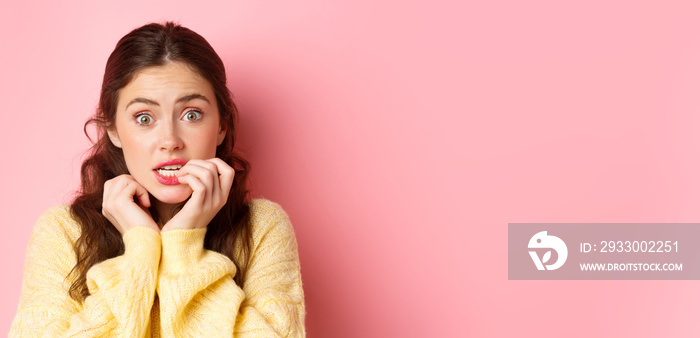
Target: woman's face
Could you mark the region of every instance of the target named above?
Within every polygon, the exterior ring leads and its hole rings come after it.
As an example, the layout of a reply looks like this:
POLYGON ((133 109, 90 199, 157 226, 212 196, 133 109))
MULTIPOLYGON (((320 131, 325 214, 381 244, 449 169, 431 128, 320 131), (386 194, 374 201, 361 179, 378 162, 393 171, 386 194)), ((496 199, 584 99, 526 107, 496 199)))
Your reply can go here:
POLYGON ((117 108, 115 126, 107 132, 113 144, 123 150, 127 168, 136 181, 160 202, 168 204, 182 203, 193 193, 188 185, 179 184, 174 176, 175 172, 190 159, 209 159, 215 157, 217 145, 222 143, 226 131, 221 128, 216 98, 210 83, 194 71, 186 64, 179 62, 171 62, 164 66, 149 67, 138 72, 129 84, 120 90, 117 108))

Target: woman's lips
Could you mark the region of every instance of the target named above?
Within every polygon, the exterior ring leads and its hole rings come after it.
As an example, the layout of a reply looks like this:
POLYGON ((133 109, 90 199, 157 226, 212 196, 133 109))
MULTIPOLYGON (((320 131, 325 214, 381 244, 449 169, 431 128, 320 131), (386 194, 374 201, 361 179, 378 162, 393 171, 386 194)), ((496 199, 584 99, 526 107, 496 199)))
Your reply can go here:
POLYGON ((161 162, 154 167, 154 169, 156 169, 161 168, 165 166, 178 165, 185 165, 187 162, 187 160, 180 158, 175 158, 177 159, 172 159, 161 162))
POLYGON ((169 185, 176 185, 181 184, 176 176, 165 176, 160 174, 158 170, 153 170, 155 176, 158 182, 162 184, 169 185))
POLYGON ((180 184, 178 179, 176 176, 177 172, 188 162, 183 159, 172 159, 159 163, 153 171, 156 178, 161 184, 170 185, 175 185, 180 184))

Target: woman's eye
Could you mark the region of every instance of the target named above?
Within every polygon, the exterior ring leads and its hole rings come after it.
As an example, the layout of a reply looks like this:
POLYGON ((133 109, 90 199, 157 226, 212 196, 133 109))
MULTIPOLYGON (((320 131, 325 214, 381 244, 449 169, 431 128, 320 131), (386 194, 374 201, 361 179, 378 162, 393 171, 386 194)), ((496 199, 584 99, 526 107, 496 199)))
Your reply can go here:
POLYGON ((152 123, 153 119, 148 115, 143 114, 145 115, 140 115, 136 117, 138 123, 142 125, 147 125, 151 123, 152 123))
POLYGON ((184 119, 187 121, 195 121, 201 118, 202 113, 198 111, 194 110, 190 111, 189 111, 185 114, 184 119))

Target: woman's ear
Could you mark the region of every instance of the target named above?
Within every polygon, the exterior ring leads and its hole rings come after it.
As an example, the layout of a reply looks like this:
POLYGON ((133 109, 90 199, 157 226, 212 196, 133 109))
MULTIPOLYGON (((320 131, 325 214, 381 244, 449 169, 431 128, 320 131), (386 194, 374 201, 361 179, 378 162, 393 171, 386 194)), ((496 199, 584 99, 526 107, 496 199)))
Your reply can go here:
POLYGON ((121 148, 121 142, 117 131, 116 128, 111 128, 107 130, 108 135, 113 145, 117 147, 117 148, 121 148))
POLYGON ((225 138, 226 133, 226 129, 221 126, 220 125, 219 130, 217 137, 217 146, 221 145, 223 141, 225 138))

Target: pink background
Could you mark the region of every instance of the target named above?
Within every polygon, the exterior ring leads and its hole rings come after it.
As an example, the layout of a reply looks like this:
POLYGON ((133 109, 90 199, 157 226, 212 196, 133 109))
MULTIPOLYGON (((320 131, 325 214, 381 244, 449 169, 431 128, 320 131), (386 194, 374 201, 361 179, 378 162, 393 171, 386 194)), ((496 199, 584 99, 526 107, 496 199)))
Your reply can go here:
POLYGON ((299 0, 295 1, 155 1, 147 5, 139 1, 4 2, 0 16, 0 96, 2 103, 0 130, 0 177, 3 187, 0 204, 4 232, 0 237, 0 257, 4 272, 0 305, 0 332, 7 332, 19 299, 24 251, 34 222, 47 207, 68 201, 77 184, 81 152, 89 146, 81 127, 96 105, 104 64, 119 37, 147 22, 175 19, 206 37, 226 62, 232 89, 241 110, 241 145, 254 165, 254 178, 258 194, 281 204, 290 214, 299 242, 308 313, 307 326, 310 337, 592 336, 698 336, 697 307, 700 290, 696 281, 507 281, 507 222, 700 222, 700 114, 700 10, 694 2, 550 1, 366 1, 299 0))

